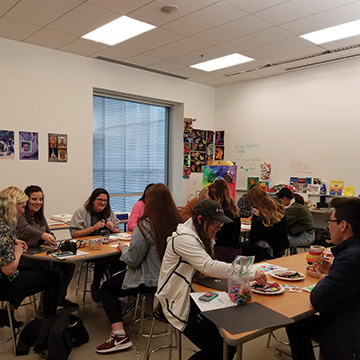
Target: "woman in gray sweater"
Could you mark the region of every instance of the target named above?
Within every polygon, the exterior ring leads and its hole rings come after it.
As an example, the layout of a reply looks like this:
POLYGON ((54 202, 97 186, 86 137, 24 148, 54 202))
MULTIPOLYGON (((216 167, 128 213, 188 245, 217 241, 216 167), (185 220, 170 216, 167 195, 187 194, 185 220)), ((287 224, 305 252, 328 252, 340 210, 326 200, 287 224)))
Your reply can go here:
POLYGON ((97 353, 108 353, 128 349, 132 344, 124 329, 122 318, 121 306, 118 299, 125 296, 134 295, 141 293, 155 293, 156 291, 162 258, 166 247, 166 240, 176 228, 181 218, 168 187, 163 184, 159 183, 152 186, 146 196, 144 213, 135 227, 133 233, 131 242, 129 247, 125 242, 119 242, 118 249, 121 253, 120 259, 127 264, 127 270, 113 277, 104 283, 101 288, 101 293, 102 303, 111 325, 111 332, 108 340, 96 348, 97 353))

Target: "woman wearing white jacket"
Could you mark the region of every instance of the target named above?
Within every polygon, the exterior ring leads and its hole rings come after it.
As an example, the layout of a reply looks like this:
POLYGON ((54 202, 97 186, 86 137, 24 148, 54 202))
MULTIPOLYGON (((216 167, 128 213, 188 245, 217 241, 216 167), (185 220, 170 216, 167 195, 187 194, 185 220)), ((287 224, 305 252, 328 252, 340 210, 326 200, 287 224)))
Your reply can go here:
MULTIPOLYGON (((233 265, 213 259, 213 246, 215 235, 224 223, 233 222, 223 214, 225 213, 218 202, 209 199, 200 201, 195 205, 193 217, 183 224, 179 224, 176 231, 167 240, 167 245, 163 259, 159 277, 156 299, 161 305, 164 314, 168 321, 192 341, 200 350, 189 359, 197 359, 216 360, 222 358, 223 341, 216 326, 209 320, 203 316, 194 302, 190 299, 191 285, 194 274, 197 270, 204 275, 217 278, 228 278, 231 274, 233 265)), ((267 281, 263 273, 253 271, 251 278, 263 284, 267 281)), ((228 359, 232 359, 236 348, 231 348, 228 359)))

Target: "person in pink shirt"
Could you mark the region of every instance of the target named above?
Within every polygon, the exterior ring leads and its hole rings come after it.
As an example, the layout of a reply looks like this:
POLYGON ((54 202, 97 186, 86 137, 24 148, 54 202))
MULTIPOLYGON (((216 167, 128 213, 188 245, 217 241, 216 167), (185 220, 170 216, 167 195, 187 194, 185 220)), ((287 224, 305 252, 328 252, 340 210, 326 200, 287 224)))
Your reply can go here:
POLYGON ((127 226, 127 230, 132 232, 134 228, 143 214, 144 213, 145 203, 146 194, 152 185, 154 185, 155 184, 151 183, 146 186, 146 187, 142 196, 134 205, 130 214, 129 220, 127 226))

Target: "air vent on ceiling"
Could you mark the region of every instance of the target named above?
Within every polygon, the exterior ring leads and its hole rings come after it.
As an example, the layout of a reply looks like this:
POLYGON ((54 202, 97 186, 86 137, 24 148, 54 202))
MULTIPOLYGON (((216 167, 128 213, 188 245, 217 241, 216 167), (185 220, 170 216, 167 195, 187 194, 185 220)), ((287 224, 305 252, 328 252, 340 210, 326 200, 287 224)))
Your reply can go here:
MULTIPOLYGON (((340 52, 353 49, 359 48, 360 44, 354 44, 348 46, 337 48, 331 50, 327 50, 320 52, 310 54, 293 58, 285 59, 275 62, 266 64, 261 66, 253 67, 238 71, 229 73, 223 74, 224 77, 230 77, 244 74, 281 65, 295 63, 304 60, 313 58, 317 58, 322 56, 340 52)), ((312 63, 287 68, 284 70, 288 71, 306 68, 307 67, 325 64, 330 62, 342 60, 360 56, 360 53, 331 59, 317 61, 312 63)))
POLYGON ((159 74, 176 78, 186 80, 189 78, 179 75, 162 71, 154 69, 149 68, 142 66, 121 61, 105 57, 99 56, 95 58, 97 59, 109 62, 134 68, 151 72, 159 74))

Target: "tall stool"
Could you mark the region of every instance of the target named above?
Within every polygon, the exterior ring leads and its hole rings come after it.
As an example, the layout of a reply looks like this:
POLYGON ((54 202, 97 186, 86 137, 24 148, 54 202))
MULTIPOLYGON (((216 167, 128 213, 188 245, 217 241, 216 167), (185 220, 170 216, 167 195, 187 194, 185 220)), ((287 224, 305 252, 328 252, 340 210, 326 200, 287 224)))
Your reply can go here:
POLYGON ((85 264, 82 262, 80 263, 78 271, 78 279, 76 287, 76 296, 81 285, 83 284, 83 290, 82 288, 83 293, 82 304, 85 304, 85 301, 86 293, 91 291, 87 289, 87 285, 89 276, 89 272, 93 270, 94 263, 90 262, 91 261, 86 261, 85 264), (85 265, 86 270, 85 271, 85 278, 83 282, 81 282, 81 280, 82 270, 85 265))
MULTIPOLYGON (((154 295, 151 293, 138 293, 135 304, 133 320, 132 319, 131 327, 132 333, 136 333, 134 329, 134 325, 139 322, 139 329, 137 333, 138 334, 136 345, 136 353, 139 354, 140 352, 140 342, 142 337, 148 338, 149 334, 144 334, 144 324, 145 320, 152 320, 153 317, 145 319, 145 314, 147 301, 150 300, 152 305, 154 295), (141 302, 140 313, 140 318, 137 318, 137 310, 141 302)), ((170 333, 167 328, 164 333, 156 334, 152 334, 152 337, 159 337, 168 336, 170 333)))

